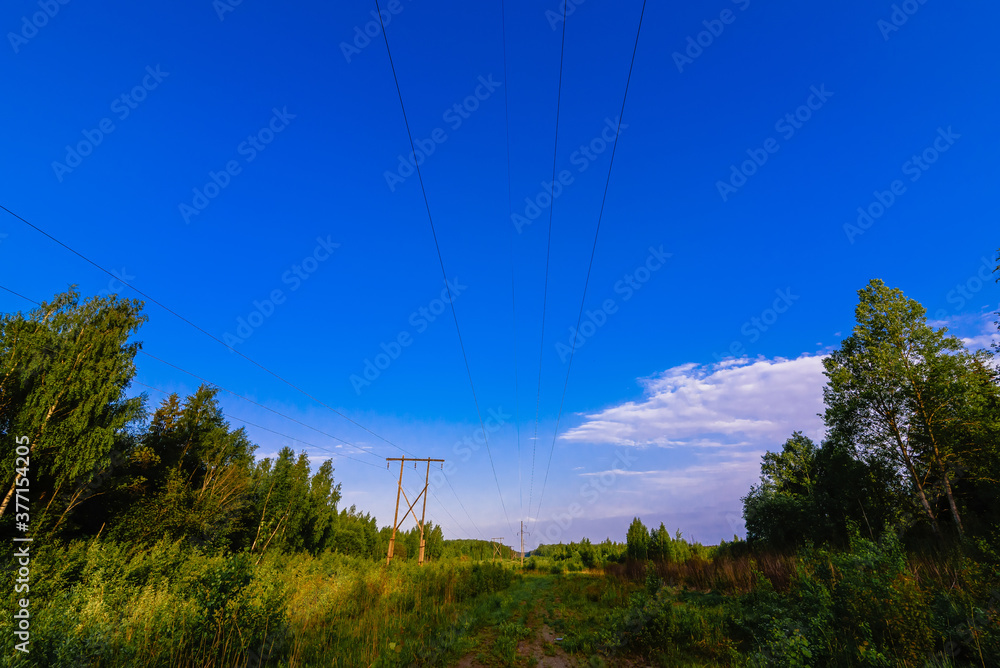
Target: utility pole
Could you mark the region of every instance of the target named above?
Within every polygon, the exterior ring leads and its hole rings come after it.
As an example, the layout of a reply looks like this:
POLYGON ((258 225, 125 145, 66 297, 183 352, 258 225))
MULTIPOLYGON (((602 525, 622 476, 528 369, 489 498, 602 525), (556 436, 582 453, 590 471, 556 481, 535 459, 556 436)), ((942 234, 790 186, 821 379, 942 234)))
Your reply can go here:
POLYGON ((498 556, 502 560, 502 555, 501 550, 503 537, 496 538, 491 538, 491 542, 493 545, 493 557, 490 561, 494 561, 498 556))
POLYGON ((523 570, 524 564, 524 535, 527 533, 523 531, 523 519, 520 523, 520 537, 521 547, 520 554, 521 566, 523 570))
POLYGON ((400 493, 407 502, 410 502, 402 486, 402 477, 405 461, 412 461, 416 470, 416 462, 426 462, 427 466, 425 477, 425 484, 422 490, 410 504, 403 516, 404 522, 408 514, 412 514, 420 530, 420 542, 418 564, 422 566, 424 559, 425 547, 424 524, 426 510, 427 492, 429 481, 429 468, 431 462, 441 462, 443 467, 444 459, 420 458, 386 458, 388 468, 390 461, 400 461, 400 469, 393 529, 389 544, 387 555, 387 566, 392 560, 397 529, 401 523, 398 516, 400 493), (417 520, 416 515, 411 510, 423 495, 423 506, 421 519, 417 520))

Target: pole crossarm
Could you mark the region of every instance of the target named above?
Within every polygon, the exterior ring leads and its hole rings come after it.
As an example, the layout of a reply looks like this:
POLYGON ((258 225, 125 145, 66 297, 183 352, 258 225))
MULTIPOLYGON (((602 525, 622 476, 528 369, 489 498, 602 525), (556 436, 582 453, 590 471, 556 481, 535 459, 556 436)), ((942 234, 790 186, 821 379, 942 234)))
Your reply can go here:
POLYGON ((403 457, 399 458, 386 458, 386 462, 393 461, 398 461, 427 462, 444 462, 444 459, 428 458, 416 458, 403 457))
POLYGON ((398 515, 400 494, 409 505, 404 513, 402 521, 404 521, 408 515, 412 515, 420 530, 420 540, 418 560, 418 564, 422 566, 423 562, 426 543, 424 533, 426 513, 427 492, 429 484, 429 470, 431 462, 439 462, 443 465, 444 459, 400 457, 396 458, 386 458, 388 468, 391 462, 400 461, 400 468, 393 528, 388 548, 386 564, 390 563, 393 557, 397 530, 401 522, 398 515), (425 462, 427 466, 425 477, 425 483, 422 490, 411 503, 402 486, 402 476, 405 465, 408 461, 413 462, 416 469, 416 462, 425 462), (414 506, 423 497, 422 514, 420 520, 416 517, 414 506))

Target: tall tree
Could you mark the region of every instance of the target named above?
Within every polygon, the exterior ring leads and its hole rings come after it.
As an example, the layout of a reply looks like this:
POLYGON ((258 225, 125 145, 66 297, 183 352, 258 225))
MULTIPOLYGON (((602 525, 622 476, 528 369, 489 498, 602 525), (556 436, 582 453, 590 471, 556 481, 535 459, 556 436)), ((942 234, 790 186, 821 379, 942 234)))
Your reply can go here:
POLYGON ((650 533, 638 517, 635 517, 632 522, 627 532, 627 554, 630 559, 646 559, 648 555, 650 537, 650 533))
POLYGON ((964 530, 952 483, 964 468, 968 454, 968 426, 983 417, 963 408, 976 404, 969 395, 982 385, 975 382, 976 368, 984 362, 982 356, 967 354, 961 342, 944 328, 934 329, 926 323, 926 310, 918 302, 906 298, 900 290, 888 288, 881 280, 873 280, 859 294, 854 331, 824 363, 828 383, 824 390, 825 420, 832 439, 855 446, 862 455, 875 459, 890 456, 910 482, 920 506, 935 532, 939 533, 937 498, 943 497, 959 535, 964 530))
POLYGON ((177 395, 168 396, 154 414, 148 432, 129 453, 127 466, 107 484, 118 493, 113 497, 129 510, 116 525, 115 532, 119 537, 137 541, 155 540, 166 534, 175 539, 186 538, 198 544, 213 547, 229 546, 234 536, 239 532, 248 502, 254 446, 247 438, 244 429, 230 430, 217 400, 217 389, 203 385, 182 404, 177 395))
MULTIPOLYGON (((140 301, 98 296, 81 303, 79 293, 73 288, 36 308, 26 318, 22 313, 0 314, 0 440, 6 444, 16 436, 29 436, 33 496, 44 503, 40 520, 54 510, 63 516, 85 499, 94 476, 107 465, 110 452, 126 427, 142 417, 144 398, 127 398, 124 393, 135 373, 134 357, 141 344, 129 341, 145 321, 140 301), (62 508, 53 507, 54 500, 61 499, 62 508)), ((15 448, 4 447, 0 456, 0 480, 4 481, 0 518, 7 512, 21 474, 15 471, 15 448)))

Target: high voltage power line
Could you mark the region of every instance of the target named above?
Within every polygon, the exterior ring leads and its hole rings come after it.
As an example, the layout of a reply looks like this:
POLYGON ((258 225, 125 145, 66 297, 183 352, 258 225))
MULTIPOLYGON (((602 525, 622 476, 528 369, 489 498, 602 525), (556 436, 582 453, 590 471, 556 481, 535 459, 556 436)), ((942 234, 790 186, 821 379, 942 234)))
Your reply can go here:
MULTIPOLYGON (((516 314, 517 314, 516 303, 513 224, 506 224, 509 240, 511 279, 512 322, 512 341, 514 376, 515 406, 515 421, 518 463, 518 481, 520 514, 523 519, 524 514, 520 429, 519 410, 519 397, 516 314)), ((509 80, 507 62, 505 1, 501 0, 501 12, 504 70, 504 101, 508 207, 508 214, 512 219, 513 213, 509 112, 508 96, 509 80)))
MULTIPOLYGON (((616 150, 619 137, 636 56, 646 4, 646 0, 643 0, 634 46, 620 112, 605 186, 585 281, 576 327, 578 332, 582 320, 587 292, 597 246, 599 234, 611 178, 616 150)), ((536 516, 540 516, 543 498, 558 432, 558 428, 563 410, 577 338, 573 336, 565 379, 554 429, 552 443, 536 516)))
MULTIPOLYGON (((544 345, 552 239, 555 173, 557 164, 568 3, 564 3, 563 25, 561 38, 548 228, 547 233, 536 404, 528 508, 528 520, 536 522, 540 516, 566 396, 577 340, 573 337, 550 450, 536 511, 531 515, 540 410, 540 397, 543 371, 544 345)), ((410 452, 324 402, 290 381, 230 345, 4 206, 0 205, 1 209, 106 274, 115 278, 123 285, 316 403, 405 454, 410 452)), ((509 528, 511 524, 493 457, 448 277, 421 170, 419 164, 415 166, 441 272, 447 291, 460 348, 502 509, 509 528)), ((610 184, 617 146, 631 82, 646 5, 643 0, 607 176, 585 279, 576 328, 581 324, 610 184)), ((517 344, 517 310, 513 231, 508 228, 511 272, 512 340, 514 368, 515 424, 517 431, 518 483, 521 514, 524 515, 519 408, 519 390, 517 344)), ((513 214, 510 124, 507 86, 508 71, 505 0, 501 0, 501 17, 504 77, 504 99, 508 211, 513 214)), ((380 457, 373 452, 293 418, 143 351, 139 352, 241 399, 371 456, 380 457)), ((411 150, 417 153, 382 16, 379 0, 375 0, 391 70, 411 150)), ((332 454, 370 466, 376 465, 348 455, 334 452, 271 429, 225 414, 229 418, 332 454)), ((449 479, 444 476, 454 496, 480 536, 484 537, 449 479)), ((469 535, 432 490, 434 497, 459 529, 469 535)), ((33 303, 39 303, 0 285, 3 290, 33 303)), ((135 383, 160 392, 164 391, 134 380, 135 383)))
POLYGON ((145 293, 69 246, 4 206, 0 205, 1 209, 106 274, 112 277, 149 301, 155 304, 180 320, 228 349, 320 405, 383 441, 405 453, 404 449, 315 397, 290 381, 239 351, 154 298, 145 293))
MULTIPOLYGON (((268 411, 280 417, 354 448, 360 452, 381 459, 378 455, 339 437, 335 436, 227 388, 145 351, 140 350, 139 353, 168 366, 248 403, 268 411)), ((292 440, 337 457, 342 457, 383 471, 382 467, 346 454, 333 451, 318 445, 263 426, 225 412, 222 412, 227 418, 292 440)), ((37 306, 41 306, 41 303, 0 284, 0 289, 16 296, 37 306)), ((444 477, 459 504, 476 526, 449 478, 444 477)), ((163 390, 134 379, 133 383, 164 394, 171 394, 163 390)), ((447 513, 447 508, 435 493, 431 490, 434 497, 447 513)), ((472 536, 452 517, 455 525, 467 535, 472 536)), ((481 537, 483 533, 476 527, 481 537)))
MULTIPOLYGON (((507 513, 494 462, 474 383, 470 365, 464 344, 447 274, 424 182, 419 164, 414 164, 423 197, 435 247, 440 267, 447 291, 460 348, 465 365, 477 414, 479 420, 497 489, 505 517, 510 528, 510 521, 507 513)), ((416 156, 416 149, 407 115, 384 24, 382 12, 378 0, 375 0, 377 11, 398 98, 412 153, 416 156)))
POLYGON ((554 144, 552 166, 552 179, 550 185, 550 199, 543 297, 539 360, 534 431, 532 442, 532 462, 529 492, 529 516, 533 491, 533 485, 537 444, 540 406, 540 394, 543 368, 544 350, 544 338, 547 302, 553 214, 555 199, 554 190, 558 143, 560 111, 561 107, 561 92, 565 49, 566 21, 569 2, 564 2, 564 9, 560 55, 554 144))

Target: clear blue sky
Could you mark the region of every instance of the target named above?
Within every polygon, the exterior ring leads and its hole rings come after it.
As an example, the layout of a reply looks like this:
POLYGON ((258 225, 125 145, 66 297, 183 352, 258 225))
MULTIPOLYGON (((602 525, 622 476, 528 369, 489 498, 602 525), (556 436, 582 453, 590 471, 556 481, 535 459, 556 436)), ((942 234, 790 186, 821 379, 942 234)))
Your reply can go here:
MULTIPOLYGON (((558 3, 507 2, 507 76, 504 72, 500 3, 399 1, 387 30, 414 136, 436 146, 421 166, 447 272, 461 286, 455 302, 481 407, 512 415, 490 440, 509 525, 484 448, 463 462, 454 444, 479 428, 451 314, 423 319, 444 286, 417 178, 387 184, 409 146, 381 33, 359 45, 375 3, 184 3, 159 6, 15 1, 2 10, 0 202, 222 339, 277 289, 283 300, 236 348, 416 455, 449 458, 463 512, 449 486, 437 488, 428 509, 450 536, 504 535, 509 544, 518 519, 535 515, 566 370, 559 353, 576 318, 609 160, 597 138, 620 110, 641 2, 582 2, 568 16, 557 166, 574 177, 555 201, 534 481, 531 467, 548 211, 516 233, 508 209, 504 90, 509 98, 513 209, 521 213, 551 175, 561 28, 558 3), (411 343, 367 386, 351 382, 401 332, 411 343), (511 318, 511 262, 518 311, 516 337, 511 318), (592 159, 577 151, 594 140, 592 159), (520 392, 515 407, 515 348, 520 392)), ((798 428, 819 435, 817 356, 850 330, 856 290, 876 276, 923 302, 937 319, 981 341, 985 313, 997 309, 997 285, 975 278, 997 247, 1000 47, 995 37, 1000 8, 988 3, 911 2, 894 17, 893 2, 803 3, 719 0, 647 7, 587 300, 592 312, 611 300, 612 311, 577 352, 541 514, 528 540, 622 537, 633 514, 710 543, 742 530, 739 498, 755 478, 760 453, 798 428), (631 294, 622 282, 661 248, 671 256, 631 294), (888 205, 866 228, 851 229, 861 206, 878 215, 876 190, 888 205), (745 182, 731 171, 754 156, 762 163, 745 182), (579 514, 556 532, 552 513, 579 514), (758 361, 718 364, 728 354, 758 361)), ((151 304, 144 350, 385 457, 399 452, 287 387, 151 304)), ((102 273, 5 213, 0 219, 0 285, 42 300, 76 282, 87 295, 117 287, 102 273)), ((351 460, 335 460, 346 500, 390 523, 393 477, 351 460)), ((228 396, 226 411, 339 453, 379 461, 228 396)), ((139 358, 139 381, 165 390, 191 392, 198 381, 147 358, 139 358)), ((249 427, 264 456, 295 442, 249 427)), ((0 310, 25 309, 25 302, 0 292, 0 310)))

